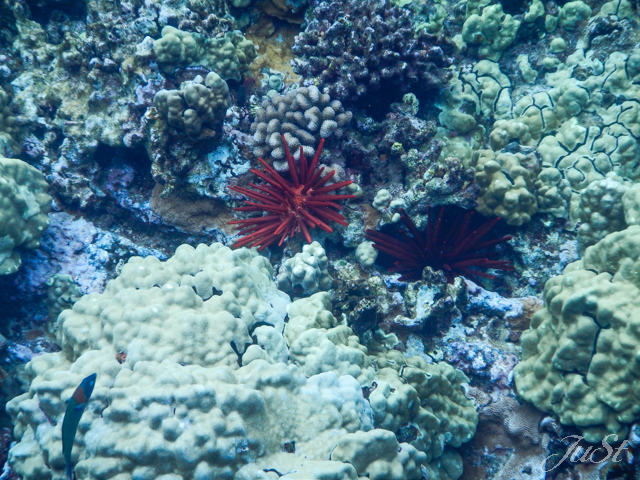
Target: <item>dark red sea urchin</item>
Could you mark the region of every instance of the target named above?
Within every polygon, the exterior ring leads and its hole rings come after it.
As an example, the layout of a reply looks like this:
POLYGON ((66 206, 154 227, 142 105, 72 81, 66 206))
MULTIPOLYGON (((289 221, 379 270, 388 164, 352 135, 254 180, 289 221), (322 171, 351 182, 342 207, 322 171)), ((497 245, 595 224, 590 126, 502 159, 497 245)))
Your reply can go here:
POLYGON ((280 246, 287 236, 292 237, 297 232, 302 232, 307 242, 312 243, 309 229, 317 226, 329 233, 333 231, 328 222, 333 221, 344 226, 348 225, 343 216, 335 211, 342 207, 334 201, 355 198, 355 195, 335 195, 329 193, 352 183, 350 180, 323 186, 334 176, 335 170, 322 176, 325 167, 317 168, 325 139, 321 140, 310 165, 308 165, 301 148, 299 166, 297 166, 283 135, 282 139, 291 177, 291 182, 284 178, 261 158, 258 159, 267 172, 254 169, 249 170, 267 183, 258 185, 252 183, 248 184, 258 191, 242 187, 227 187, 259 202, 245 201, 249 206, 235 208, 236 211, 267 211, 268 215, 228 222, 240 225, 239 235, 243 236, 234 246, 238 248, 246 245, 257 246, 262 250, 279 239, 280 246))
POLYGON ((494 279, 493 275, 470 268, 475 267, 490 268, 509 271, 513 271, 514 267, 508 261, 494 260, 487 257, 495 256, 496 252, 486 252, 488 248, 511 239, 510 235, 482 242, 481 241, 501 218, 497 218, 483 222, 471 230, 470 226, 475 212, 470 211, 463 216, 457 215, 453 212, 446 212, 443 205, 436 216, 432 212, 432 208, 428 209, 428 222, 426 228, 420 232, 404 210, 400 211, 403 222, 409 231, 400 230, 401 240, 374 230, 366 230, 366 237, 374 242, 373 247, 397 259, 390 271, 402 274, 399 281, 412 281, 421 279, 424 268, 428 266, 435 270, 442 270, 450 284, 456 276, 465 275, 494 279))

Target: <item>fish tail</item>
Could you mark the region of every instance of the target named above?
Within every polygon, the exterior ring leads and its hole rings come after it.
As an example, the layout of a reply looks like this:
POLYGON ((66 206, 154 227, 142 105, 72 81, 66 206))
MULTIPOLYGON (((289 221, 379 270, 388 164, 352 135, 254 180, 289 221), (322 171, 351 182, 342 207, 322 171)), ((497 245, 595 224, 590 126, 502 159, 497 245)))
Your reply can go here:
POLYGON ((73 480, 73 472, 70 464, 69 466, 68 464, 67 469, 67 474, 69 478, 69 480, 73 480))

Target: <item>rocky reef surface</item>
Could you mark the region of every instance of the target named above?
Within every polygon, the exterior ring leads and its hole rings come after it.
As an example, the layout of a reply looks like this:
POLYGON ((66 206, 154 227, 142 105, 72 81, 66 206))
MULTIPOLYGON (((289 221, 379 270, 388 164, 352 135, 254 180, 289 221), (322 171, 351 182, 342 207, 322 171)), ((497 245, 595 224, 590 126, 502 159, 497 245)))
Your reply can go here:
POLYGON ((634 479, 640 469, 640 331, 635 308, 640 299, 640 5, 634 0, 511 1, 501 0, 217 0, 130 1, 0 0, 0 480, 50 480, 67 478, 61 443, 65 402, 83 378, 97 372, 96 385, 77 432, 70 463, 78 480, 299 479, 559 479, 634 479))

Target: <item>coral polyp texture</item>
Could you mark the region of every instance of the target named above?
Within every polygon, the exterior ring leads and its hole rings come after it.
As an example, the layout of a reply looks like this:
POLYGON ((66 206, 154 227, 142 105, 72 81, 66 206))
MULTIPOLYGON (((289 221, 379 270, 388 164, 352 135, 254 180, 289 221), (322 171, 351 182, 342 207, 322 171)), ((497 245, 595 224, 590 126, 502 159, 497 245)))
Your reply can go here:
POLYGON ((634 225, 619 232, 611 233, 594 245, 587 248, 583 259, 568 265, 562 274, 547 281, 544 290, 544 307, 535 314, 528 329, 522 335, 523 358, 513 371, 518 394, 541 410, 557 414, 561 423, 578 427, 588 442, 600 442, 606 435, 617 434, 620 441, 627 434, 630 424, 640 419, 639 401, 640 361, 638 350, 640 343, 640 319, 637 314, 640 303, 640 226, 634 225))
POLYGON ((83 377, 97 372, 96 385, 77 432, 71 459, 76 478, 113 480, 124 479, 269 479, 265 472, 281 472, 280 478, 318 480, 372 478, 388 480, 420 480, 422 468, 432 469, 431 479, 447 480, 462 460, 455 449, 474 435, 478 418, 473 402, 466 398, 461 384, 468 381, 464 374, 445 363, 429 364, 419 357, 406 358, 398 351, 379 351, 377 360, 381 368, 379 378, 373 364, 376 360, 349 327, 331 315, 331 302, 326 291, 291 303, 287 295, 277 290, 269 261, 252 249, 233 250, 218 244, 180 247, 165 263, 152 256, 131 258, 103 292, 86 295, 59 316, 56 337, 63 350, 36 356, 24 369, 29 389, 9 402, 7 409, 14 422, 17 443, 10 448, 8 461, 15 473, 28 480, 62 480, 67 478, 60 438, 65 402, 83 377), (419 432, 414 439, 396 439, 395 430, 408 423, 419 432), (379 384, 371 400, 366 399, 362 391, 379 384))
POLYGON ((181 84, 179 90, 159 90, 154 97, 154 102, 161 116, 173 127, 184 130, 191 135, 199 135, 205 123, 215 129, 223 120, 227 109, 231 104, 228 85, 221 77, 213 72, 209 72, 204 80, 200 74, 191 81, 186 81, 181 84))
POLYGON ((49 224, 48 214, 51 210, 51 198, 47 192, 49 186, 41 173, 36 169, 25 162, 15 159, 10 159, 0 156, 0 275, 12 274, 21 266, 21 257, 17 249, 36 249, 40 244, 40 237, 49 224))
POLYGON ((234 208, 238 211, 246 211, 250 212, 265 211, 270 214, 260 217, 233 221, 228 223, 240 225, 239 234, 243 236, 234 246, 238 247, 245 246, 259 246, 261 251, 279 239, 280 246, 288 236, 292 238, 295 233, 302 232, 307 242, 313 243, 308 229, 318 227, 328 233, 334 232, 327 222, 335 222, 343 226, 348 225, 343 216, 337 212, 342 207, 335 201, 355 198, 355 195, 338 195, 330 193, 352 183, 351 180, 326 185, 334 175, 335 170, 323 175, 324 167, 317 168, 325 139, 321 140, 310 165, 301 151, 298 166, 290 152, 283 134, 282 142, 288 164, 291 181, 284 178, 261 158, 259 160, 267 172, 254 169, 249 170, 267 183, 260 185, 249 183, 256 190, 235 186, 228 188, 260 202, 244 201, 250 206, 234 208))
POLYGON ((16 123, 16 119, 12 114, 8 106, 8 97, 5 91, 0 87, 0 154, 3 154, 2 149, 4 145, 12 146, 17 139, 19 129, 16 123))
POLYGON ((513 271, 514 267, 507 261, 490 259, 497 254, 488 250, 489 248, 512 239, 509 235, 489 240, 482 240, 501 219, 497 217, 472 227, 474 212, 470 211, 463 215, 449 207, 442 206, 436 215, 430 207, 428 214, 428 223, 425 229, 420 231, 404 209, 400 210, 401 219, 409 231, 399 230, 400 239, 371 229, 366 231, 367 238, 374 242, 372 247, 397 259, 390 271, 401 274, 399 281, 410 281, 422 279, 423 268, 429 267, 443 272, 450 284, 456 276, 462 275, 494 279, 494 275, 477 270, 475 267, 513 271))
POLYGON ((315 77, 319 85, 325 87, 330 95, 341 100, 355 100, 370 91, 377 91, 384 83, 401 92, 405 91, 413 84, 419 84, 420 88, 440 87, 448 80, 449 74, 445 68, 451 64, 452 45, 443 39, 422 31, 416 35, 409 10, 393 7, 390 2, 383 0, 347 0, 349 1, 321 2, 309 15, 309 22, 304 32, 297 36, 293 51, 300 57, 293 60, 294 71, 307 77, 315 77))
POLYGON ((352 117, 352 113, 344 110, 341 102, 337 100, 332 100, 328 94, 322 93, 315 85, 292 90, 282 96, 278 95, 262 102, 262 106, 256 112, 255 120, 251 126, 253 134, 254 152, 257 156, 265 157, 269 154, 274 160, 273 167, 279 171, 285 170, 287 166, 281 140, 283 133, 289 147, 294 153, 294 157, 298 158, 300 146, 305 155, 310 156, 314 154, 314 146, 320 138, 328 139, 341 138, 352 117))
POLYGON ((158 63, 164 72, 171 73, 177 68, 193 65, 200 65, 212 70, 225 80, 233 79, 239 81, 248 70, 251 63, 257 56, 254 44, 245 38, 240 31, 227 32, 222 36, 214 38, 205 38, 199 34, 194 34, 167 26, 162 29, 162 37, 153 42, 153 47, 158 63))

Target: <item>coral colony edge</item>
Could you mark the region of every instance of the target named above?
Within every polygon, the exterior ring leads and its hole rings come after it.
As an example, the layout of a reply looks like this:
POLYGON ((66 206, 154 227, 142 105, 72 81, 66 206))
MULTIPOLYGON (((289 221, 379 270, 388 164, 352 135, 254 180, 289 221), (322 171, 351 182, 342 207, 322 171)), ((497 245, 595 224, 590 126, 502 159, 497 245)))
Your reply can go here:
POLYGON ((0 0, 0 480, 637 480, 640 470, 640 211, 640 5, 637 0, 129 0, 0 0))

